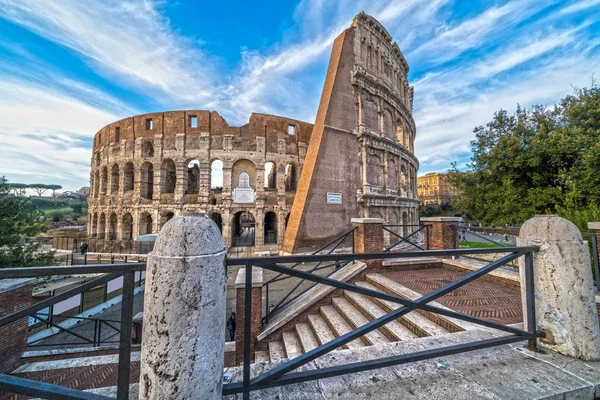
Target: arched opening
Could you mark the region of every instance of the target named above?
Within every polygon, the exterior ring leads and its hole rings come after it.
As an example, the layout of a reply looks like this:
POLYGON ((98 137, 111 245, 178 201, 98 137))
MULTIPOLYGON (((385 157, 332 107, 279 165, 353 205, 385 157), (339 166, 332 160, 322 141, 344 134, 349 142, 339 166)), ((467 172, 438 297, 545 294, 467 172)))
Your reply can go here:
POLYGON ((91 233, 91 237, 97 237, 98 223, 98 214, 96 213, 94 213, 92 218, 91 233))
POLYGON ((139 228, 139 235, 144 235, 152 233, 153 228, 152 227, 153 221, 151 215, 148 213, 144 213, 140 215, 139 228))
POLYGON ((371 100, 364 100, 362 109, 363 113, 363 124, 370 130, 374 132, 379 132, 379 123, 378 125, 379 116, 377 104, 371 100))
POLYGON ((272 162, 267 162, 266 164, 265 162, 264 179, 264 188, 267 189, 276 189, 276 167, 274 163, 272 162))
POLYGON ((240 211, 234 215, 232 223, 232 247, 251 247, 255 245, 255 221, 254 217, 250 212, 244 211, 240 211))
POLYGON ((163 211, 160 216, 160 228, 161 228, 170 220, 174 217, 174 213, 171 211, 163 211))
POLYGON ((382 187, 382 174, 381 161, 377 156, 373 155, 369 155, 367 165, 367 181, 370 185, 378 187, 382 187))
POLYGON ((98 227, 98 238, 101 239, 105 239, 106 225, 106 217, 104 213, 103 212, 100 216, 100 221, 98 227))
POLYGON ((154 181, 154 177, 153 164, 149 162, 142 163, 140 170, 140 194, 142 198, 152 199, 153 195, 154 181))
POLYGON ((134 190, 134 166, 132 162, 128 162, 125 166, 124 171, 124 190, 125 192, 134 190))
POLYGON ((111 193, 115 193, 119 191, 119 168, 118 164, 114 164, 112 168, 111 175, 111 193))
POLYGON ((210 188, 213 189, 219 190, 223 188, 223 162, 220 160, 214 160, 211 164, 211 181, 210 188))
POLYGON ((152 143, 148 141, 144 141, 142 144, 141 150, 142 154, 142 157, 149 158, 155 157, 154 156, 154 149, 152 143))
POLYGON ((277 244, 277 215, 273 212, 266 212, 264 219, 264 244, 277 244))
POLYGON ((383 116, 383 129, 385 133, 386 137, 387 137, 393 140, 395 136, 393 120, 392 114, 391 114, 390 110, 386 109, 384 109, 383 116))
POLYGON ((109 222, 109 237, 106 239, 112 240, 116 240, 117 238, 117 216, 114 212, 110 217, 109 222))
POLYGON ((295 165, 291 163, 287 163, 285 167, 285 189, 291 191, 296 190, 297 186, 297 176, 296 167, 295 165))
POLYGON ((100 175, 99 171, 96 171, 94 175, 94 195, 97 199, 99 195, 100 185, 100 175))
POLYGON ((398 182, 398 177, 397 166, 395 160, 390 158, 389 160, 388 158, 387 173, 387 182, 388 188, 392 193, 396 193, 397 192, 398 182))
POLYGON ((284 228, 287 230, 288 222, 289 222, 290 214, 287 214, 285 218, 284 224, 284 228))
POLYGON ((176 185, 176 165, 172 159, 165 159, 161 166, 161 193, 174 193, 176 185))
POLYGON ((210 219, 213 220, 218 227, 222 234, 222 219, 221 214, 217 212, 214 212, 210 214, 210 219))
POLYGON ((401 190, 401 194, 402 196, 406 196, 408 188, 408 185, 406 173, 406 168, 403 164, 400 169, 399 180, 399 186, 401 190))
POLYGON ((403 225, 402 230, 403 234, 401 235, 405 237, 408 235, 409 231, 409 227, 407 226, 409 223, 408 216, 407 212, 403 212, 402 215, 402 220, 401 224, 403 225))
POLYGON ((132 240, 133 236, 133 218, 131 214, 127 213, 123 215, 122 224, 122 229, 121 236, 123 240, 132 240))
POLYGON ((199 161, 193 160, 188 164, 187 175, 187 183, 186 194, 195 194, 199 192, 199 179, 200 175, 199 166, 199 161))
POLYGON ((108 190, 108 169, 105 165, 102 170, 101 192, 103 194, 107 194, 108 190))

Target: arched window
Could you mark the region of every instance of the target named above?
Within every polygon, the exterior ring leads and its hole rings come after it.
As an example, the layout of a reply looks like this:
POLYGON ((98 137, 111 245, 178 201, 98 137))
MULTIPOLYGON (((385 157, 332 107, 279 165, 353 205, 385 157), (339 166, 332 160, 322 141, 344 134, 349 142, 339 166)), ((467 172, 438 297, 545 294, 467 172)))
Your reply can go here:
POLYGON ((153 228, 152 227, 153 222, 152 218, 149 213, 142 213, 140 217, 139 229, 139 233, 140 235, 144 235, 152 233, 153 228))
POLYGON ((220 160, 214 160, 211 164, 211 182, 210 189, 223 189, 223 162, 220 160))
POLYGON ((255 243, 255 220, 252 213, 245 211, 240 211, 233 216, 231 233, 232 231, 232 247, 252 247, 255 243))
POLYGON ((286 190, 290 190, 291 191, 296 190, 297 186, 297 174, 295 165, 291 163, 287 163, 285 167, 285 186, 286 190))
POLYGON ((214 213, 210 214, 210 219, 213 220, 221 232, 222 234, 222 219, 221 214, 217 212, 212 212, 214 213))
POLYGON ((98 225, 98 215, 99 214, 95 213, 92 218, 91 233, 91 237, 97 237, 98 225))
POLYGON ((406 139, 403 126, 401 121, 399 119, 397 122, 396 130, 397 138, 401 145, 404 145, 406 148, 406 139))
POLYGON ((99 239, 105 239, 106 225, 106 217, 104 213, 103 212, 100 216, 100 218, 98 228, 98 235, 97 235, 99 239))
POLYGON ((109 222, 109 237, 106 239, 112 240, 116 240, 117 238, 117 216, 114 212, 110 217, 109 222))
POLYGON ((100 175, 99 171, 96 171, 94 175, 94 197, 98 198, 100 193, 99 194, 100 188, 100 175))
POLYGON ((199 166, 199 161, 193 160, 188 164, 187 177, 187 185, 186 194, 194 194, 199 192, 199 179, 200 175, 199 166))
POLYGON ((114 164, 112 168, 111 177, 111 193, 115 193, 119 191, 119 168, 118 164, 114 164))
POLYGON ((124 190, 125 192, 134 190, 134 166, 132 162, 128 162, 125 166, 124 171, 124 190))
POLYGON ((107 194, 108 190, 108 169, 105 165, 102 170, 101 192, 103 194, 107 194))
POLYGON ((384 109, 383 116, 383 130, 385 133, 386 137, 391 138, 389 139, 394 139, 396 132, 394 132, 394 127, 392 115, 389 109, 384 109))
POLYGON ((174 213, 171 211, 165 211, 161 213, 160 217, 160 226, 161 228, 170 220, 174 217, 174 213))
POLYGON ((267 189, 276 189, 276 167, 275 163, 271 162, 267 162, 266 164, 265 162, 264 179, 264 188, 267 189))
POLYGON ((170 159, 165 159, 162 164, 161 169, 161 193, 174 193, 175 191, 177 177, 176 176, 176 167, 174 161, 170 159))
POLYGON ((141 147, 142 153, 142 157, 149 158, 155 157, 154 156, 154 149, 152 143, 148 141, 144 141, 142 144, 142 149, 141 147))
POLYGON ((142 198, 152 199, 153 196, 154 178, 153 164, 149 162, 144 162, 140 168, 140 194, 142 198))
POLYGON ((237 188, 242 182, 245 186, 245 180, 240 181, 240 177, 245 173, 248 179, 248 187, 252 188, 256 188, 256 169, 255 165, 252 161, 245 159, 239 159, 233 164, 232 169, 231 184, 232 188, 237 188))
POLYGON ((123 240, 132 240, 133 236, 133 219, 131 214, 127 213, 123 215, 122 224, 122 229, 121 236, 123 240))

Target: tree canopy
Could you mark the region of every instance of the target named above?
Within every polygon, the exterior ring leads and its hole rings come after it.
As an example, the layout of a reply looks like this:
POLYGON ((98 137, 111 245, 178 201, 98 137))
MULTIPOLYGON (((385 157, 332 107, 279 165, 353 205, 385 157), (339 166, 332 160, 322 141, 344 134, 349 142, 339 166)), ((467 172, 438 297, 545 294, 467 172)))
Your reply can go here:
POLYGON ((496 112, 492 121, 475 129, 475 140, 471 142, 472 151, 471 174, 459 175, 455 163, 450 172, 451 178, 462 192, 462 196, 457 205, 478 220, 487 225, 519 224, 536 214, 551 213, 563 214, 596 206, 600 201, 600 90, 593 82, 590 88, 576 89, 574 94, 565 97, 553 109, 538 105, 527 109, 519 106, 514 114, 510 114, 504 110, 496 112))
POLYGON ((44 230, 45 226, 41 222, 41 213, 31 208, 29 199, 22 197, 9 196, 10 189, 9 185, 4 177, 0 177, 0 268, 36 266, 53 264, 53 253, 47 253, 39 252, 39 245, 35 242, 27 242, 25 239, 32 237, 44 230))

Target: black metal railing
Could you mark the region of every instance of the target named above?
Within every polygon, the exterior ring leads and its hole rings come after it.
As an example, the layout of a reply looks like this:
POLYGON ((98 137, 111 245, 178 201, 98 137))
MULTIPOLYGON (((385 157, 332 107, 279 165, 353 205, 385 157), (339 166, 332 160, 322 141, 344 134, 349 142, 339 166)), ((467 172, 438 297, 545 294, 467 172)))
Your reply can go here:
POLYGON ((390 244, 384 248, 385 252, 428 250, 430 240, 429 231, 430 225, 423 224, 415 225, 394 225, 392 224, 383 226, 384 231, 390 233, 390 244))
POLYGON ((538 337, 543 336, 536 326, 533 272, 533 252, 537 251, 537 247, 504 247, 496 249, 445 250, 391 253, 306 255, 279 257, 230 258, 226 260, 227 266, 243 266, 246 270, 245 291, 243 375, 242 380, 223 386, 223 395, 230 395, 242 393, 244 399, 249 399, 249 393, 252 391, 380 368, 517 342, 527 340, 530 348, 535 348, 538 337), (253 266, 285 275, 322 284, 399 304, 400 307, 300 356, 287 361, 251 379, 251 354, 252 270, 253 266), (488 254, 493 252, 507 253, 503 257, 448 284, 413 301, 394 295, 372 290, 312 273, 284 266, 284 263, 304 263, 323 262, 332 263, 344 261, 396 258, 459 256, 470 254, 488 254), (511 334, 506 336, 406 354, 307 371, 293 372, 307 363, 340 347, 414 310, 421 310, 450 317, 502 331, 511 334), (524 257, 525 279, 525 294, 527 325, 526 330, 489 321, 427 304, 487 274, 519 257, 524 257))
MULTIPOLYGON (((267 323, 272 316, 286 305, 292 302, 307 291, 317 284, 313 284, 299 291, 298 290, 306 280, 301 280, 292 288, 284 294, 282 298, 274 305, 270 305, 270 290, 274 284, 290 279, 292 276, 284 276, 281 273, 263 283, 265 296, 266 310, 262 322, 267 323)), ((354 254, 354 234, 357 228, 355 227, 337 237, 310 254, 312 255, 323 254, 332 254, 337 250, 341 251, 346 250, 354 254)), ((329 276, 339 269, 346 265, 351 261, 329 263, 318 262, 307 272, 311 273, 330 269, 326 276, 329 276)), ((296 263, 289 268, 294 269, 304 263, 296 263)))
POLYGON ((36 320, 44 324, 57 330, 57 332, 51 335, 29 342, 27 347, 51 347, 58 346, 91 345, 95 347, 100 346, 104 344, 119 343, 119 340, 113 339, 120 334, 120 325, 121 321, 97 318, 93 318, 76 316, 69 316, 57 314, 36 313, 30 316, 36 320), (76 325, 69 327, 64 327, 54 321, 58 319, 66 320, 71 319, 77 320, 76 325), (62 341, 59 335, 63 335, 67 338, 74 338, 80 340, 79 342, 71 340, 62 341))
MULTIPOLYGON (((31 317, 42 320, 47 323, 51 322, 42 315, 42 311, 60 302, 99 286, 122 276, 123 280, 119 336, 119 350, 117 396, 118 400, 127 400, 129 396, 131 347, 132 342, 133 308, 135 281, 135 271, 145 271, 146 263, 125 263, 123 264, 93 264, 82 266, 63 266, 20 268, 0 269, 0 279, 25 278, 31 278, 61 275, 103 274, 88 281, 78 286, 0 318, 0 328, 25 318, 31 317)), ((16 393, 35 397, 65 399, 112 399, 109 397, 100 395, 4 374, 0 374, 0 391, 16 393)), ((80 335, 80 339, 86 341, 90 340, 80 335)), ((100 342, 104 341, 100 333, 100 342)))
POLYGON ((598 252, 598 248, 597 237, 595 233, 587 232, 582 232, 582 235, 585 241, 587 239, 590 247, 592 266, 593 272, 594 282, 596 289, 596 291, 600 291, 600 273, 598 252))

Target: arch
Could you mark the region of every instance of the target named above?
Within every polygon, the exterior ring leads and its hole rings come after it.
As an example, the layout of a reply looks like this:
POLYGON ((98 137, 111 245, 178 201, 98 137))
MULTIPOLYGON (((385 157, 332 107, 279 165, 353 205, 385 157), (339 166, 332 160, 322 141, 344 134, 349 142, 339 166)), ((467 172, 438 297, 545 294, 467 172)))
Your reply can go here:
POLYGON ((373 153, 368 156, 367 169, 367 181, 370 185, 377 186, 382 186, 382 174, 381 161, 379 157, 373 153))
POLYGON ((152 199, 153 197, 154 179, 154 175, 153 164, 149 162, 146 162, 141 165, 140 170, 140 196, 143 198, 152 199))
POLYGON ((199 168, 200 164, 198 160, 193 160, 188 163, 187 168, 187 181, 186 179, 187 187, 185 193, 188 194, 195 194, 199 192, 199 186, 200 170, 199 168))
POLYGON ((92 223, 91 224, 91 237, 97 237, 98 223, 98 214, 96 213, 94 213, 91 219, 92 223))
POLYGON ((155 157, 154 156, 154 148, 153 144, 149 141, 144 141, 142 144, 141 149, 142 157, 149 158, 155 157))
POLYGON ((409 231, 409 227, 407 226, 409 223, 408 219, 408 215, 406 211, 405 210, 402 214, 401 225, 403 225, 402 228, 402 232, 403 232, 402 236, 406 237, 408 235, 409 231))
POLYGON ((401 165, 400 169, 399 180, 399 187, 402 191, 402 195, 405 196, 408 188, 407 175, 406 165, 401 165))
POLYGON ((369 218, 376 218, 383 219, 383 218, 382 214, 378 211, 371 211, 369 214, 369 218))
POLYGON ((114 164, 111 170, 111 193, 115 193, 119 191, 119 166, 118 164, 114 164))
POLYGON ((394 225, 398 224, 398 217, 396 212, 394 211, 392 211, 389 215, 388 222, 389 224, 394 225))
POLYGON ((99 221, 98 230, 98 238, 101 239, 105 239, 106 227, 106 217, 104 213, 101 213, 99 221))
POLYGON ((397 121, 396 130, 396 134, 397 138, 401 145, 402 145, 406 147, 407 143, 403 125, 401 120, 399 118, 397 121))
POLYGON ((394 131, 394 126, 392 114, 390 110, 386 108, 383 113, 383 130, 388 138, 393 139, 395 138, 396 134, 394 131))
POLYGON ((296 166, 292 163, 287 163, 285 167, 285 186, 286 190, 293 191, 297 189, 297 171, 296 166))
POLYGON ((129 213, 125 213, 127 214, 124 214, 122 219, 121 238, 124 240, 132 240, 133 238, 133 218, 131 214, 129 213))
POLYGON ((100 188, 100 174, 98 170, 97 170, 94 175, 94 197, 98 198, 100 193, 99 194, 100 188))
POLYGON ((235 162, 232 167, 232 178, 231 185, 233 189, 239 186, 239 181, 240 175, 244 172, 248 174, 249 178, 249 184, 251 188, 256 189, 256 169, 255 165, 252 161, 245 159, 240 159, 235 162))
POLYGON ((177 178, 176 171, 176 167, 175 163, 172 159, 168 158, 162 161, 161 168, 161 193, 174 193, 175 191, 177 178))
POLYGON ((215 211, 213 211, 210 215, 210 219, 213 220, 221 232, 222 234, 222 225, 223 223, 221 214, 215 211))
POLYGON ((116 240, 117 238, 117 218, 118 220, 116 213, 112 213, 110 216, 109 221, 108 239, 111 240, 116 240))
POLYGON ((372 131, 377 132, 379 131, 378 116, 378 108, 376 103, 370 99, 366 99, 363 103, 363 123, 366 127, 372 131))
POLYGON ((391 191, 396 191, 398 187, 398 174, 396 162, 393 158, 389 158, 388 160, 387 173, 387 178, 388 189, 393 190, 391 191))
POLYGON ((239 211, 233 215, 231 234, 232 234, 232 247, 251 247, 255 245, 255 220, 253 214, 247 211, 239 211))
POLYGON ((161 228, 169 221, 174 217, 174 212, 170 211, 162 211, 160 215, 160 228, 161 228))
POLYGON ((267 162, 266 164, 265 162, 264 175, 264 188, 267 189, 276 189, 276 183, 277 185, 276 176, 277 172, 275 163, 271 162, 267 162))
POLYGON ((134 166, 132 162, 128 162, 125 166, 124 171, 124 187, 123 189, 125 192, 134 190, 134 166))
POLYGON ((107 194, 108 190, 108 170, 107 166, 104 166, 102 170, 102 174, 101 189, 102 194, 107 194))
POLYGON ((285 218, 284 224, 284 228, 287 229, 288 224, 290 216, 290 213, 288 213, 285 218))
POLYGON ((264 233, 264 244, 277 244, 277 216, 275 212, 270 211, 265 214, 263 227, 264 233))
POLYGON ((210 189, 223 189, 223 161, 216 159, 211 162, 211 178, 210 189))
POLYGON ((138 230, 139 231, 139 235, 144 235, 152 233, 153 229, 153 221, 151 215, 147 212, 145 212, 140 215, 139 227, 138 230))

